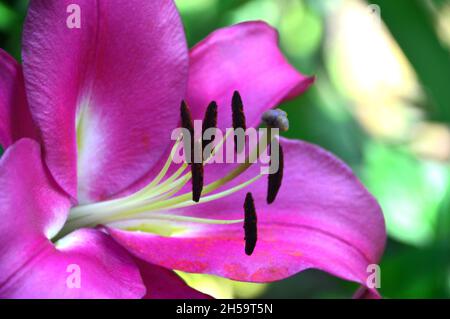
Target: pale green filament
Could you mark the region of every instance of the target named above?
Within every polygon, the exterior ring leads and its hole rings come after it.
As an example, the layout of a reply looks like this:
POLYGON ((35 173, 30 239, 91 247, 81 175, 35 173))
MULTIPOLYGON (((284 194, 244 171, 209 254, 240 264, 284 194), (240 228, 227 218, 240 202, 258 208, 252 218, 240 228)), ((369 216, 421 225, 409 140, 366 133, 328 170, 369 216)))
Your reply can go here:
POLYGON ((132 220, 140 220, 149 221, 154 220, 161 221, 184 222, 190 222, 202 224, 216 224, 220 225, 225 224, 233 224, 243 222, 243 219, 231 220, 225 220, 211 219, 192 217, 179 215, 163 214, 147 214, 145 215, 137 216, 132 220))
MULTIPOLYGON (((150 199, 162 194, 165 192, 174 188, 178 188, 179 183, 182 182, 187 183, 191 177, 191 172, 187 173, 182 179, 177 180, 189 165, 187 163, 183 163, 179 169, 161 184, 157 185, 162 179, 170 167, 174 155, 178 148, 182 138, 178 138, 171 151, 170 155, 161 171, 150 184, 141 190, 133 194, 126 197, 92 204, 79 206, 72 208, 69 220, 73 220, 90 215, 94 213, 98 214, 102 212, 110 212, 117 209, 126 207, 141 200, 150 199)), ((208 159, 205 160, 205 163, 209 163, 213 158, 219 148, 222 147, 225 141, 229 136, 231 132, 227 132, 224 138, 216 145, 208 159)), ((179 187, 180 190, 183 187, 179 187)))

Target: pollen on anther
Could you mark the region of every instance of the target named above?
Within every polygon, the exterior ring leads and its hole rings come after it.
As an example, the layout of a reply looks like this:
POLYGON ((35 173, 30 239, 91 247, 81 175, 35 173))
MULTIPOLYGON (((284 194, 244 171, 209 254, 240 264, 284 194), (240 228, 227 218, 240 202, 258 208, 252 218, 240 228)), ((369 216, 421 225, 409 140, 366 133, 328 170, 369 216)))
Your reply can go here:
POLYGON ((181 115, 182 127, 190 131, 191 135, 192 137, 193 135, 193 130, 194 130, 192 117, 190 109, 186 102, 183 100, 181 103, 180 111, 181 115))
POLYGON ((203 168, 203 164, 201 160, 199 164, 195 162, 195 147, 194 128, 191 113, 189 108, 184 100, 181 104, 181 115, 182 127, 188 130, 190 134, 190 143, 184 145, 190 145, 189 154, 186 159, 191 166, 192 182, 192 198, 194 202, 199 202, 203 188, 203 174, 204 176, 203 168))
MULTIPOLYGON (((217 123, 218 109, 216 101, 212 101, 209 105, 205 113, 204 119, 202 127, 202 137, 204 137, 207 130, 212 128, 216 128, 217 127, 217 123)), ((202 150, 204 151, 205 148, 209 141, 202 139, 202 150)), ((211 141, 215 138, 212 136, 211 141)))
POLYGON ((257 218, 256 211, 252 194, 249 192, 246 196, 244 205, 245 217, 244 221, 245 241, 245 252, 248 256, 252 255, 256 245, 257 239, 257 218))
MULTIPOLYGON (((278 145, 278 170, 274 173, 268 175, 268 182, 267 203, 271 204, 274 202, 282 184, 283 173, 284 167, 284 154, 281 146, 277 141, 278 145)), ((276 159, 277 153, 271 149, 271 163, 276 159)))
MULTIPOLYGON (((240 93, 237 91, 235 91, 232 98, 232 118, 233 126, 234 130, 239 129, 243 129, 245 132, 246 128, 246 120, 243 105, 242 99, 240 93)), ((242 151, 243 147, 241 147, 238 150, 237 136, 235 136, 235 150, 238 154, 242 151)))
POLYGON ((200 201, 200 199, 204 184, 204 171, 203 164, 201 163, 194 163, 191 165, 192 179, 192 186, 193 198, 192 196, 193 201, 198 202, 200 201))

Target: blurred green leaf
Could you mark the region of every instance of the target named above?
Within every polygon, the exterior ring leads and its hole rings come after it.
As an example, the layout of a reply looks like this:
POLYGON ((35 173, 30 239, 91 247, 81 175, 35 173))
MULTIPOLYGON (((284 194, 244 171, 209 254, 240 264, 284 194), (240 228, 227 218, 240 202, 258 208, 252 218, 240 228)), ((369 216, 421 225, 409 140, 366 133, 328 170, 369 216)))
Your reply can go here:
POLYGON ((176 0, 176 3, 181 15, 185 29, 189 47, 191 47, 203 39, 217 28, 224 27, 230 24, 229 17, 236 9, 247 4, 251 0, 230 0, 226 1, 212 0, 198 0, 194 1, 190 0, 176 0))
POLYGON ((0 3, 0 47, 8 52, 18 60, 20 61, 21 55, 21 40, 23 24, 25 17, 26 13, 26 9, 28 5, 28 0, 21 0, 9 1, 2 0, 3 3, 0 3), (7 13, 8 18, 4 20, 4 16, 2 16, 2 8, 3 6, 3 11, 7 13))
POLYGON ((281 8, 280 3, 275 2, 270 0, 252 0, 240 6, 234 10, 230 14, 230 24, 239 23, 245 21, 258 20, 262 20, 274 26, 277 25, 281 15, 281 8))
POLYGON ((449 267, 448 252, 445 247, 435 246, 424 248, 416 248, 399 244, 391 241, 388 244, 385 255, 381 264, 381 285, 380 292, 384 298, 441 298, 450 297, 449 291, 448 276, 449 267))
POLYGON ((10 9, 9 7, 2 3, 0 3, 0 31, 7 31, 11 26, 14 22, 16 18, 16 12, 10 9))
POLYGON ((433 4, 439 7, 440 8, 444 6, 444 5, 449 3, 449 0, 432 0, 433 4))
POLYGON ((425 91, 432 103, 433 108, 429 111, 434 119, 450 123, 450 54, 444 47, 439 40, 429 11, 425 5, 425 1, 419 0, 376 0, 371 2, 379 5, 381 9, 381 14, 383 19, 416 71, 425 91))
POLYGON ((316 61, 321 47, 324 34, 324 19, 317 11, 312 9, 301 1, 288 1, 282 8, 282 15, 277 26, 280 34, 280 43, 281 47, 290 61, 305 74, 313 74, 317 72, 317 65, 316 61))
POLYGON ((403 242, 415 245, 423 245, 428 244, 434 240, 436 235, 435 231, 439 207, 446 193, 447 183, 447 168, 443 165, 429 161, 416 159, 406 151, 398 150, 379 143, 372 142, 367 145, 366 154, 366 164, 364 168, 363 179, 366 185, 379 201, 383 209, 389 235, 403 242))
MULTIPOLYGON (((437 240, 447 246, 450 255, 450 180, 447 185, 447 186, 446 194, 440 204, 438 215, 438 221, 436 225, 437 240)), ((450 175, 450 171, 446 174, 450 175)))
POLYGON ((2 146, 0 144, 0 157, 3 155, 4 151, 2 146))
POLYGON ((320 73, 317 77, 316 83, 304 94, 298 98, 290 102, 283 104, 282 107, 288 114, 291 125, 289 131, 284 134, 286 137, 300 139, 319 145, 334 153, 354 168, 358 168, 362 160, 362 155, 365 138, 365 134, 347 111, 345 103, 330 84, 326 74, 320 73))

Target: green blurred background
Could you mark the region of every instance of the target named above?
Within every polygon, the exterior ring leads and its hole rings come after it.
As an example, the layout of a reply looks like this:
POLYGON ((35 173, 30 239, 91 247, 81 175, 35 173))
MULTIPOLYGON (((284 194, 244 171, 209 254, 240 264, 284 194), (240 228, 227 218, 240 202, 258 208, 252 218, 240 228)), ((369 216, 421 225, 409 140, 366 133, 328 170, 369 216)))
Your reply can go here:
MULTIPOLYGON (((177 0, 191 47, 215 29, 242 21, 258 19, 267 21, 279 30, 281 47, 293 65, 306 74, 316 74, 318 83, 308 93, 282 106, 289 114, 291 126, 288 136, 312 142, 332 151, 350 165, 383 206, 388 230, 389 240, 381 265, 381 294, 388 298, 450 298, 450 174, 449 170, 450 152, 450 0, 382 0, 369 2, 362 0, 177 0)), ((318 271, 306 271, 289 279, 268 285, 236 283, 216 277, 182 274, 189 283, 217 297, 232 298, 248 297, 279 298, 349 298, 358 287, 318 271)), ((0 46, 20 60, 21 30, 28 0, 0 0, 0 46)))

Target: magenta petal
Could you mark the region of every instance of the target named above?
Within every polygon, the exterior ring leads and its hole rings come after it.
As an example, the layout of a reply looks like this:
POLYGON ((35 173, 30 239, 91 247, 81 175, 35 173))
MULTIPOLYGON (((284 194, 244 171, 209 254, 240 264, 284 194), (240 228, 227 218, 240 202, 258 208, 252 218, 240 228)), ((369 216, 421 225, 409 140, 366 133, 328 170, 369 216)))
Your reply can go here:
POLYGON ((314 78, 304 76, 294 69, 282 54, 278 46, 278 34, 274 29, 264 22, 247 22, 218 30, 213 33, 193 48, 190 53, 190 69, 188 87, 188 100, 195 118, 202 119, 207 106, 213 100, 217 101, 219 108, 219 127, 231 127, 231 99, 234 91, 238 90, 243 98, 248 126, 257 126, 263 112, 274 107, 286 98, 291 98, 305 91, 313 82, 314 78))
POLYGON ((135 261, 139 268, 143 281, 147 288, 147 292, 144 298, 147 299, 211 299, 211 297, 200 292, 190 287, 176 274, 172 271, 162 267, 150 264, 136 258, 135 261))
POLYGON ((27 251, 29 259, 27 263, 15 265, 17 272, 1 285, 0 294, 2 298, 120 298, 141 298, 145 293, 146 289, 141 280, 139 271, 132 259, 123 248, 116 243, 107 235, 97 230, 91 229, 83 229, 74 232, 57 242, 56 248, 49 242, 40 244, 38 252, 27 251))
POLYGON ((5 149, 15 141, 21 138, 26 137, 37 139, 36 131, 33 123, 31 117, 26 100, 22 70, 21 66, 6 52, 0 49, 0 145, 5 149))
POLYGON ((0 184, 7 192, 0 193, 0 276, 0 298, 22 298, 115 297, 141 297, 145 292, 138 269, 127 252, 105 234, 95 230, 79 230, 58 241, 56 247, 49 240, 60 230, 70 207, 70 202, 66 194, 59 190, 56 184, 51 181, 42 162, 38 143, 28 139, 22 139, 8 148, 0 161, 0 184), (80 266, 81 288, 69 288, 66 283, 71 273, 67 270, 70 265, 80 266))
MULTIPOLYGON (((39 143, 30 139, 21 139, 7 149, 0 160, 0 184, 5 191, 0 193, 0 212, 1 216, 0 231, 1 236, 6 236, 16 243, 7 245, 3 237, 2 243, 2 254, 11 250, 12 257, 20 255, 21 248, 15 251, 11 246, 18 245, 15 249, 29 243, 38 234, 46 240, 56 235, 63 226, 71 204, 65 193, 61 191, 48 174, 46 168, 42 163, 39 143)), ((4 278, 5 272, 0 268, 0 282, 4 278)))
POLYGON ((68 6, 74 2, 70 0, 53 1, 33 0, 30 5, 24 29, 23 57, 27 92, 33 114, 42 133, 45 149, 46 161, 55 179, 72 197, 76 197, 78 188, 80 203, 105 199, 122 190, 145 174, 158 160, 167 147, 171 132, 178 122, 177 108, 185 93, 187 77, 188 56, 182 25, 173 2, 169 0, 147 1, 142 0, 122 1, 115 0, 101 1, 84 0, 76 1, 81 10, 81 29, 69 29, 66 24, 68 6))
MULTIPOLYGON (((383 215, 376 201, 344 164, 329 153, 315 146, 299 141, 290 141, 282 139, 285 155, 285 169, 283 185, 276 201, 271 205, 266 205, 267 178, 263 178, 242 191, 221 200, 172 211, 191 216, 225 219, 238 219, 243 217, 243 203, 247 190, 253 193, 258 216, 258 241, 253 256, 245 256, 242 224, 228 225, 186 225, 192 230, 169 237, 109 229, 110 234, 125 247, 139 257, 157 265, 189 272, 208 273, 243 281, 262 282, 283 279, 307 268, 317 268, 342 278, 366 285, 367 265, 378 262, 383 252, 386 236, 383 215)), ((205 175, 212 180, 224 175, 223 165, 213 165, 205 170, 205 175)), ((238 184, 259 173, 259 167, 254 166, 232 184, 238 184)))

